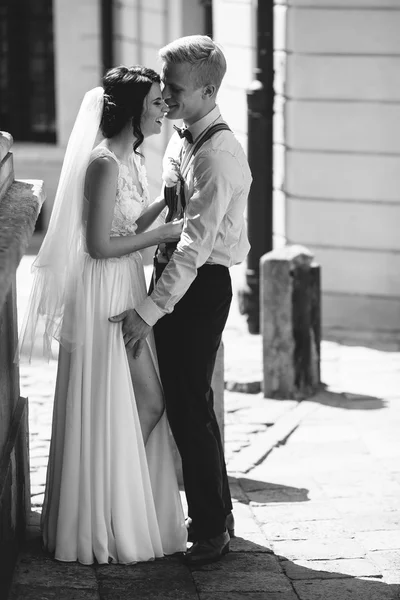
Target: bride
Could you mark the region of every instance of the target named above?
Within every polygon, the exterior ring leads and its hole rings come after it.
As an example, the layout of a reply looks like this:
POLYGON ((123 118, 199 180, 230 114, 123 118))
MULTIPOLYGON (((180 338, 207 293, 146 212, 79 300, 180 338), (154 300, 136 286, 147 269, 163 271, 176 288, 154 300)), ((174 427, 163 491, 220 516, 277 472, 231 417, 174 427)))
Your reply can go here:
POLYGON ((186 549, 186 530, 173 461, 154 344, 151 336, 139 360, 126 351, 121 328, 109 322, 108 318, 140 303, 147 295, 140 249, 179 239, 183 223, 176 221, 148 230, 165 206, 163 198, 150 205, 146 176, 139 148, 144 139, 161 131, 163 115, 169 110, 162 98, 159 77, 152 69, 120 66, 107 71, 101 87, 92 90, 85 95, 68 144, 48 232, 35 262, 35 278, 21 344, 23 352, 32 355, 39 324, 44 324, 44 354, 50 357, 53 337, 60 343, 49 461, 41 523, 44 545, 60 561, 131 563, 149 560, 186 549), (103 139, 93 150, 100 127, 103 139))

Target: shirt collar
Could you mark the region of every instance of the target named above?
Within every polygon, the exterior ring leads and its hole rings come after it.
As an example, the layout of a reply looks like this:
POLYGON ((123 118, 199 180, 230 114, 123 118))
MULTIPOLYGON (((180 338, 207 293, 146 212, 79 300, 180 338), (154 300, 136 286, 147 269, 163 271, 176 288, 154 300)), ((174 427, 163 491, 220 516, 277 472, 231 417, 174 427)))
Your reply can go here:
POLYGON ((196 122, 191 125, 188 129, 192 135, 194 141, 202 132, 221 116, 220 113, 219 107, 216 105, 210 112, 196 122))

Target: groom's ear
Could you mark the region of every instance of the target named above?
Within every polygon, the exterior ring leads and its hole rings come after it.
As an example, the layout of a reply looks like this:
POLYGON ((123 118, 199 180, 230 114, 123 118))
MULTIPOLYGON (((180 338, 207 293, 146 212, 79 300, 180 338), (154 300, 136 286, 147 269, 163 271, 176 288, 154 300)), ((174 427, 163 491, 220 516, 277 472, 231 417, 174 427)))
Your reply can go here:
POLYGON ((203 93, 202 94, 205 99, 206 97, 210 99, 216 95, 216 86, 211 84, 207 84, 203 89, 203 93))

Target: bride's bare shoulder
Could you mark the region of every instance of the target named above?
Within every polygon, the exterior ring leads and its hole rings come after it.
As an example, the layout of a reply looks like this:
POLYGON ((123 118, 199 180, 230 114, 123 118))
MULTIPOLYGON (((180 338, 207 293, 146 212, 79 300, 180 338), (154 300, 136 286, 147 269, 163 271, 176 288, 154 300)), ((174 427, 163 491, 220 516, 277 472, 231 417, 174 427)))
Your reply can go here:
POLYGON ((101 148, 97 147, 92 152, 86 173, 85 182, 85 194, 86 196, 90 185, 90 187, 95 182, 96 184, 103 183, 107 180, 117 180, 119 169, 119 165, 118 161, 111 151, 103 147, 101 148))

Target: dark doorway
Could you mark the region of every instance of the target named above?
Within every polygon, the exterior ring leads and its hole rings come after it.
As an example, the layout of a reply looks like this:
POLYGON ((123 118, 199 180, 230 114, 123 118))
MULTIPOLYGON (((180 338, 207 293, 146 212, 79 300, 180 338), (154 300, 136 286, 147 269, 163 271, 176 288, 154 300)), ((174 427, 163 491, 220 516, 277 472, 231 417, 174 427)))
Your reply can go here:
POLYGON ((56 143, 55 110, 54 60, 53 43, 53 11, 52 0, 0 0, 0 129, 10 132, 16 141, 23 141, 56 143))
POLYGON ((202 0, 202 5, 204 6, 205 16, 204 20, 205 28, 205 34, 211 37, 213 36, 213 28, 212 7, 212 0, 202 0))

